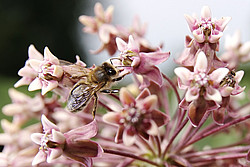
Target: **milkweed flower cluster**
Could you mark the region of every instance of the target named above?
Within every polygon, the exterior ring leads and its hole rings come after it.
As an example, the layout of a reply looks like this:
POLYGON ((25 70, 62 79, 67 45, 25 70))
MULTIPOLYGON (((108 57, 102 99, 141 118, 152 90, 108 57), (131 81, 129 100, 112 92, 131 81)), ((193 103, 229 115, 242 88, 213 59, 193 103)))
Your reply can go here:
POLYGON ((184 50, 175 61, 179 66, 174 69, 175 76, 171 78, 164 74, 157 66, 169 60, 170 52, 165 50, 160 46, 156 47, 151 45, 145 38, 146 28, 145 24, 141 24, 137 17, 130 28, 113 25, 112 20, 114 7, 110 6, 105 11, 101 4, 97 3, 94 8, 95 16, 80 16, 79 20, 84 26, 84 33, 97 34, 101 42, 101 48, 91 52, 96 54, 106 50, 112 57, 100 66, 93 65, 89 67, 76 56, 76 62, 72 63, 58 59, 46 46, 42 55, 32 44, 28 50, 28 60, 18 73, 22 78, 13 86, 17 87, 28 85, 28 91, 41 90, 33 98, 13 88, 8 91, 12 103, 5 105, 2 109, 3 114, 13 117, 11 121, 1 119, 1 126, 4 132, 0 134, 0 144, 4 146, 0 156, 0 166, 83 166, 87 167, 96 166, 160 166, 245 166, 250 165, 250 122, 249 100, 247 96, 247 88, 240 83, 244 76, 244 71, 240 68, 240 64, 249 62, 250 48, 249 42, 244 43, 240 41, 239 31, 231 37, 225 38, 225 50, 221 55, 217 55, 220 40, 222 40, 224 31, 231 18, 226 16, 219 19, 212 18, 211 10, 206 6, 201 9, 201 18, 185 15, 186 21, 193 37, 187 36, 184 50), (119 91, 112 89, 111 84, 130 76, 134 78, 133 83, 120 87, 119 91), (208 138, 226 141, 221 146, 215 146, 209 141, 204 147, 198 143, 208 138), (66 105, 79 105, 85 102, 76 112, 70 112, 66 105), (98 108, 94 118, 90 113, 98 108))

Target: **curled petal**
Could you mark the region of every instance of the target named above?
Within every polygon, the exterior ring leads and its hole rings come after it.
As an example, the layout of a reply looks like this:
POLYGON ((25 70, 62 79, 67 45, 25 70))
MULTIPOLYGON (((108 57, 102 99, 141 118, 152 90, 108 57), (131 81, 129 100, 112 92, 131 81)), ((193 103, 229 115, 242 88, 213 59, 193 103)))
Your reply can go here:
POLYGON ((30 59, 29 62, 30 65, 35 71, 40 72, 41 70, 41 65, 42 61, 35 59, 30 59))
POLYGON ((195 39, 198 43, 203 43, 205 40, 204 36, 201 30, 199 29, 197 29, 193 31, 193 35, 195 39))
POLYGON ((158 128, 159 127, 163 125, 166 125, 169 121, 170 120, 169 116, 162 112, 158 110, 152 110, 151 113, 152 117, 151 115, 153 121, 157 124, 158 128))
POLYGON ((217 43, 219 40, 223 35, 223 33, 219 31, 218 32, 217 34, 212 34, 209 39, 209 42, 212 43, 217 43))
POLYGON ((224 31, 225 28, 231 19, 231 17, 222 17, 221 19, 215 20, 216 29, 220 31, 224 31))
POLYGON ((198 126, 206 111, 206 107, 204 103, 198 105, 198 106, 193 103, 192 102, 189 106, 188 111, 188 115, 189 119, 194 127, 197 127, 198 126))
POLYGON ((145 53, 141 52, 140 54, 141 60, 142 61, 150 65, 157 65, 165 61, 169 58, 170 54, 170 52, 157 52, 145 53))
POLYGON ((235 89, 229 86, 226 86, 224 87, 220 90, 221 95, 224 97, 230 96, 232 92, 232 91, 235 89))
POLYGON ((137 53, 138 51, 139 53, 139 45, 134 39, 132 35, 130 35, 129 38, 128 44, 127 45, 127 49, 130 49, 128 50, 133 51, 137 53))
POLYGON ((142 89, 144 90, 137 96, 135 100, 138 101, 136 100, 141 100, 151 95, 150 91, 148 90, 150 89, 144 88, 146 89, 142 89))

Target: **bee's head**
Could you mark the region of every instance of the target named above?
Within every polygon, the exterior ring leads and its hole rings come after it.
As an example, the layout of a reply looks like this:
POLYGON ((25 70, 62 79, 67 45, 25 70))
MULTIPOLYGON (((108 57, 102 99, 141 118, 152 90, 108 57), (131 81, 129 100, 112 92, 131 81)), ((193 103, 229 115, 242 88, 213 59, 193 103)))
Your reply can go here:
POLYGON ((107 74, 107 75, 112 76, 116 75, 117 73, 117 71, 115 67, 109 63, 108 62, 104 62, 102 65, 103 68, 107 74))

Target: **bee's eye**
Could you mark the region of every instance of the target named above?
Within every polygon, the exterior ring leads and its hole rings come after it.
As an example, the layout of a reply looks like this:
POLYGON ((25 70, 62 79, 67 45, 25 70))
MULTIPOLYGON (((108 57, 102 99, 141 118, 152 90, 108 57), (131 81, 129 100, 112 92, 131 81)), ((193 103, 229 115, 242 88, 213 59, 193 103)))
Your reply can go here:
POLYGON ((107 72, 108 75, 115 75, 116 73, 117 72, 113 69, 108 69, 107 72))

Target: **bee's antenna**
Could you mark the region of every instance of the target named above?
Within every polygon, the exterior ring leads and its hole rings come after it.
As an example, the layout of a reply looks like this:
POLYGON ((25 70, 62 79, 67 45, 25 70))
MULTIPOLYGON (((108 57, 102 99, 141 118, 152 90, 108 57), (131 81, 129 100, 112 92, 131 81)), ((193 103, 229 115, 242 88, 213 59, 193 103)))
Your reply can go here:
POLYGON ((118 60, 122 62, 123 61, 119 58, 115 57, 114 58, 110 58, 110 62, 113 66, 113 64, 112 60, 118 60))

